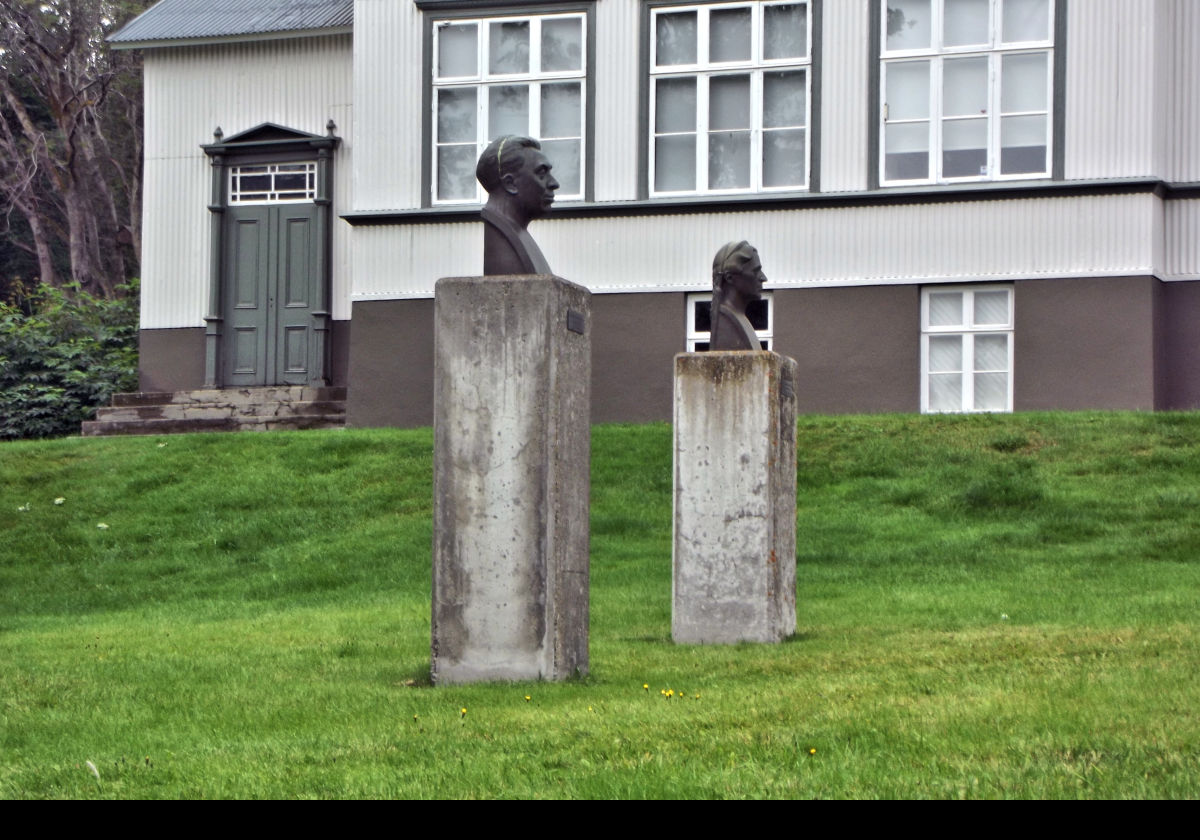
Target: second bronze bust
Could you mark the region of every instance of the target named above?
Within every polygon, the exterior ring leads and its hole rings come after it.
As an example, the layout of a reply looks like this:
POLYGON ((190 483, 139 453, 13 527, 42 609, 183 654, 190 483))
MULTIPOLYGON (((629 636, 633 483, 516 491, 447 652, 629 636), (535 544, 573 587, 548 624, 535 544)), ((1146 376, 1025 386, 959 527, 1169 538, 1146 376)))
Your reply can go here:
POLYGON ((767 281, 757 250, 746 241, 728 243, 717 252, 713 265, 713 296, 711 308, 710 350, 760 350, 761 346, 746 313, 747 305, 762 298, 763 284, 767 281))

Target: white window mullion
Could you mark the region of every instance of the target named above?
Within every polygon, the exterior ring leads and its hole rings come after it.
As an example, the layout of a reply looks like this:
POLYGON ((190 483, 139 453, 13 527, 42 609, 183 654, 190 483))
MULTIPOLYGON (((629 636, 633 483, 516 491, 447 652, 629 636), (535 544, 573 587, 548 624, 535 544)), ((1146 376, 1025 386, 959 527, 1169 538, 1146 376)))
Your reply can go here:
POLYGON ((761 190, 763 181, 762 172, 763 138, 764 131, 763 124, 763 72, 759 70, 751 73, 750 80, 750 93, 751 97, 750 120, 750 188, 754 190, 761 190))
MULTIPOLYGON (((975 373, 975 362, 974 353, 976 332, 966 332, 961 336, 962 348, 962 384, 961 388, 962 398, 961 410, 965 413, 973 411, 975 403, 974 395, 975 373)), ((974 304, 968 291, 964 296, 964 306, 969 313, 972 309, 974 304)))
MULTIPOLYGON (((532 76, 538 76, 541 72, 542 47, 541 32, 542 19, 538 17, 533 17, 530 22, 530 29, 529 31, 530 43, 529 71, 532 76)), ((536 138, 537 134, 531 134, 536 138)))
POLYGON ((528 87, 529 91, 528 124, 527 135, 531 137, 542 138, 541 125, 541 82, 530 82, 528 87))
POLYGON ((992 52, 989 57, 988 131, 987 174, 989 178, 994 178, 1000 174, 1000 162, 1001 94, 1002 77, 1001 70, 1002 55, 992 52))
MULTIPOLYGON (((707 74, 697 74, 697 102, 696 175, 696 191, 708 191, 709 104, 709 83, 711 77, 707 74)), ((707 15, 701 16, 706 21, 707 15)))
MULTIPOLYGON (((930 61, 930 103, 929 164, 928 171, 935 182, 942 181, 942 162, 943 100, 943 57, 933 57, 930 61)), ((935 1, 934 6, 941 5, 935 1)))

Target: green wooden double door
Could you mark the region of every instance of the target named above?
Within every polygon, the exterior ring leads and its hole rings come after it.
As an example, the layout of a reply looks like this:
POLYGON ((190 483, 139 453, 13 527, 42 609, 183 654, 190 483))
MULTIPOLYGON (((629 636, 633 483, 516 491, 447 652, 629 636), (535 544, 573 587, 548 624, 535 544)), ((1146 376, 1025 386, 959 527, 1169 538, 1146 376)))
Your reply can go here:
POLYGON ((304 386, 324 379, 323 360, 315 334, 318 302, 322 300, 324 273, 319 263, 317 208, 311 203, 230 206, 226 218, 222 359, 223 381, 227 388, 284 384, 304 386))

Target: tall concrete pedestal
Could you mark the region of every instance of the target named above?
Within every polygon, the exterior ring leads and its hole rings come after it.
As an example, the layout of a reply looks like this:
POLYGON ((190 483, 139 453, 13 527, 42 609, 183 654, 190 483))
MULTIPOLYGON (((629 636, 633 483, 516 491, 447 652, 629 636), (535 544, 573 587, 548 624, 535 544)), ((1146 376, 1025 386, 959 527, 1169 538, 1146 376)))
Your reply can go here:
POLYGON ((435 683, 566 678, 588 669, 590 390, 590 293, 584 288, 552 275, 442 278, 435 290, 434 511, 432 618, 432 676, 435 683))
POLYGON ((672 636, 677 643, 778 642, 795 631, 796 361, 766 350, 678 354, 675 358, 674 423, 674 511, 672 636))

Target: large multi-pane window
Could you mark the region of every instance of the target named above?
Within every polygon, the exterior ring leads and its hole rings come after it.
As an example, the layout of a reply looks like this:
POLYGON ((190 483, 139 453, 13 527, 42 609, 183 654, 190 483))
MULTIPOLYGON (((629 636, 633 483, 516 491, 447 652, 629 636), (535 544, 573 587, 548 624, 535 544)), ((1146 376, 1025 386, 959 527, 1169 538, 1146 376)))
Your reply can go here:
POLYGON ((810 3, 783 1, 658 7, 651 14, 650 99, 650 195, 744 192, 799 189, 807 187, 810 132, 810 3))
POLYGON ((487 144, 497 137, 511 134, 538 138, 561 186, 557 194, 560 199, 582 199, 584 191, 583 176, 586 79, 586 17, 583 13, 433 21, 433 90, 432 199, 434 203, 476 203, 485 198, 475 178, 476 161, 487 144))
POLYGON ((935 287, 924 290, 922 296, 922 389, 921 408, 923 412, 1003 412, 1012 410, 1013 326, 1013 289, 1007 286, 980 286, 976 287, 935 287))
POLYGON ((882 0, 881 8, 881 182, 885 184, 1026 178, 1050 175, 1052 134, 1053 0, 882 0))

